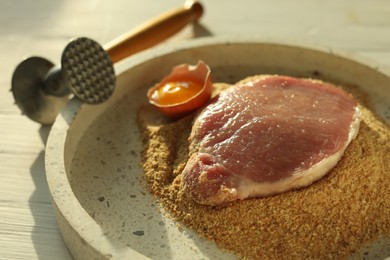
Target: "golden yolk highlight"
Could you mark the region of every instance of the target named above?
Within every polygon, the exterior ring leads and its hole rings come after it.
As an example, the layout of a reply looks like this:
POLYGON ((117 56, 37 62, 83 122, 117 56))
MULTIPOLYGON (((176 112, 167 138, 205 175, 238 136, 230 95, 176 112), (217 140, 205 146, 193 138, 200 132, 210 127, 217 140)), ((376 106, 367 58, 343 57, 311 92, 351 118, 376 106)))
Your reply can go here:
POLYGON ((186 81, 184 82, 169 82, 161 86, 154 91, 151 97, 154 102, 160 105, 171 105, 181 103, 186 101, 192 98, 202 90, 203 86, 197 83, 190 81, 186 81))

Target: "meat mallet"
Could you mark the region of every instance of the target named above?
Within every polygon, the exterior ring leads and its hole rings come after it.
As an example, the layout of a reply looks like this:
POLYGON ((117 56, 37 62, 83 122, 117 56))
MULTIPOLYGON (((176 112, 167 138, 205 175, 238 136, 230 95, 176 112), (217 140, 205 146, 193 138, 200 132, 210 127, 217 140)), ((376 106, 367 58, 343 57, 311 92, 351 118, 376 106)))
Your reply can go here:
POLYGON ((187 1, 183 6, 166 13, 145 24, 140 26, 117 38, 103 47, 98 43, 91 39, 83 37, 72 40, 65 48, 61 57, 61 66, 56 66, 47 59, 40 57, 30 57, 21 62, 14 71, 12 78, 12 90, 15 102, 24 114, 33 120, 44 125, 49 125, 54 123, 56 117, 69 100, 72 94, 85 103, 96 104, 106 101, 112 94, 115 87, 116 77, 113 64, 131 55, 151 47, 170 37, 190 23, 198 20, 203 12, 203 6, 197 1, 187 1))

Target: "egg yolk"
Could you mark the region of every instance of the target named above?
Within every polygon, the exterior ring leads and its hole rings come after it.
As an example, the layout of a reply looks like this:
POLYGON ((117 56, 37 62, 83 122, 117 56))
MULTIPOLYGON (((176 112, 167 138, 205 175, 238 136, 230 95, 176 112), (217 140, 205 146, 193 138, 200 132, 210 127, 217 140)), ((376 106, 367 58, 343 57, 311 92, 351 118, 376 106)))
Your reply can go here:
POLYGON ((161 86, 154 91, 151 97, 153 101, 161 105, 171 105, 181 103, 186 101, 192 98, 202 90, 203 86, 197 83, 190 81, 186 81, 184 82, 169 82, 161 86))

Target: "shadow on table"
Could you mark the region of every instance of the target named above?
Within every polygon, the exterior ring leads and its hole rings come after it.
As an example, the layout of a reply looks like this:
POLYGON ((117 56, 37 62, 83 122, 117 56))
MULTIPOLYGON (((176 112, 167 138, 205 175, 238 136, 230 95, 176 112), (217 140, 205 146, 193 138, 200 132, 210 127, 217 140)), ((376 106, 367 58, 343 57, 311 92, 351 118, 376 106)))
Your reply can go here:
MULTIPOLYGON (((46 181, 44 157, 45 153, 43 149, 30 167, 30 174, 36 188, 29 198, 29 206, 35 223, 31 236, 35 249, 39 259, 71 259, 71 255, 66 248, 58 230, 50 198, 50 192, 46 181), (55 245, 55 250, 52 249, 55 245)), ((45 145, 51 128, 49 127, 41 127, 39 131, 42 140, 45 145)))
POLYGON ((201 37, 212 36, 213 34, 208 28, 200 23, 194 23, 192 28, 194 37, 197 38, 201 37))

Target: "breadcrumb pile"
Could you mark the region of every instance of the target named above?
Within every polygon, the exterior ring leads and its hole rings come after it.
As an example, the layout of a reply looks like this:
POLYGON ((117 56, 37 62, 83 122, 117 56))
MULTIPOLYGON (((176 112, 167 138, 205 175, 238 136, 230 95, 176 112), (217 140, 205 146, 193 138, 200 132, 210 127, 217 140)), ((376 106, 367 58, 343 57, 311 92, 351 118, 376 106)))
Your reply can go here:
MULTIPOLYGON (((304 259, 309 258, 336 259, 348 257, 365 245, 381 237, 390 235, 390 128, 380 121, 369 109, 361 105, 362 119, 358 136, 349 146, 337 166, 322 179, 307 187, 270 197, 244 200, 218 206, 199 205, 186 196, 181 189, 181 173, 191 152, 189 148, 188 137, 191 130, 193 116, 189 116, 173 122, 165 120, 151 107, 147 105, 140 109, 138 119, 144 145, 143 160, 143 167, 150 192, 157 196, 161 204, 169 213, 171 217, 207 238, 212 240, 223 249, 233 251, 239 258, 256 259, 277 259, 293 258, 304 259)), ((363 94, 355 92, 355 96, 362 103, 363 94)), ((358 91, 358 87, 348 91, 358 91)))

